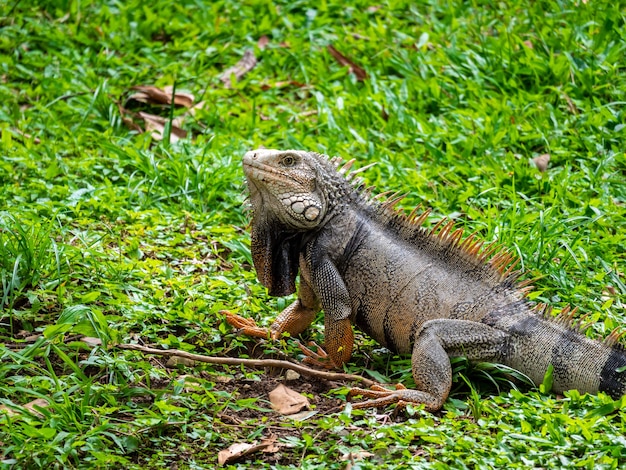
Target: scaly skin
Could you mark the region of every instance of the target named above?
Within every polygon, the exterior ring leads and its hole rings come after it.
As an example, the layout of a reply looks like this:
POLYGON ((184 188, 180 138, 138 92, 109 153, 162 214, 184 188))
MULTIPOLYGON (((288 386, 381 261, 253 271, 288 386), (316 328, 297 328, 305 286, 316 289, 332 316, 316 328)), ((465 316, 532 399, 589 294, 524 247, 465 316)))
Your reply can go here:
MULTIPOLYGON (((626 392, 626 377, 616 369, 626 366, 626 355, 613 334, 604 342, 593 341, 579 333, 569 309, 559 317, 536 314, 524 297, 526 291, 515 283, 520 273, 512 271, 511 256, 504 251, 493 255, 470 237, 463 240, 461 231, 453 231, 451 224, 428 231, 421 226, 426 215, 406 217, 392 210, 396 199, 380 204, 366 196, 348 171, 351 161, 340 169, 336 160, 312 152, 268 150, 246 152, 243 162, 250 192, 253 211, 252 230, 252 254, 258 277, 272 295, 288 295, 295 291, 296 274, 300 273, 298 299, 280 314, 270 328, 270 337, 277 338, 284 333, 299 334, 309 326, 321 307, 325 320, 325 348, 333 365, 339 368, 350 359, 353 343, 352 324, 356 325, 386 347, 399 353, 411 354, 416 390, 396 389, 355 390, 372 399, 355 407, 381 406, 393 403, 419 403, 429 410, 440 409, 450 392, 452 373, 449 357, 462 355, 473 361, 499 362, 520 370, 537 383, 541 382, 549 366, 553 365, 553 389, 558 392, 575 388, 582 392, 605 391, 616 398, 626 392)), ((229 322, 256 336, 267 336, 268 332, 231 315, 229 322)))

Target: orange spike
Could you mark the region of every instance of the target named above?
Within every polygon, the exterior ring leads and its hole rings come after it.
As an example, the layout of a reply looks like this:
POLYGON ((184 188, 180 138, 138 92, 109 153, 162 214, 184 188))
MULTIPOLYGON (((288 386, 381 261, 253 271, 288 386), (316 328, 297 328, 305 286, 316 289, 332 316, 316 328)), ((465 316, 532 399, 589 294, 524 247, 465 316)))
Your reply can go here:
POLYGON ((338 168, 342 161, 343 160, 339 157, 335 156, 330 159, 330 163, 335 167, 336 170, 338 168))
POLYGON ((412 222, 413 222, 416 217, 417 217, 417 213, 420 209, 421 208, 421 204, 419 204, 408 214, 407 219, 412 222))
POLYGON ((532 291, 535 287, 536 286, 527 286, 518 290, 524 297, 528 295, 528 293, 532 291))
POLYGON ((517 285, 517 287, 521 289, 534 283, 536 279, 534 278, 530 278, 532 279, 526 279, 522 281, 520 281, 517 285))
POLYGON ((422 225, 427 218, 430 214, 432 209, 428 208, 418 217, 412 222, 416 225, 422 225))
POLYGON ((439 230, 438 236, 440 239, 445 241, 450 231, 454 225, 454 221, 450 220, 443 227, 440 231, 439 230))
MULTIPOLYGON (((511 271, 508 275, 507 273, 507 279, 508 279, 512 282, 516 282, 516 287, 519 287, 518 283, 517 285, 517 280, 524 274, 522 270, 520 269, 519 269, 511 271)), ((518 263, 518 259, 514 261, 517 266, 518 263)))
POLYGON ((431 229, 430 233, 433 234, 437 231, 440 227, 447 219, 444 217, 436 223, 434 227, 431 229))
POLYGON ((378 200, 382 199, 393 193, 392 191, 386 191, 373 196, 373 198, 371 199, 378 200))
POLYGON ((374 162, 354 170, 350 172, 348 176, 351 178, 355 175, 359 173, 363 172, 376 165, 379 162, 374 162))
POLYGON ((497 247, 496 243, 494 242, 493 242, 488 245, 480 255, 479 260, 484 261, 488 258, 496 251, 497 247))
POLYGON ((504 276, 507 277, 509 277, 513 272, 517 266, 520 262, 520 258, 516 258, 506 271, 504 272, 504 276))
POLYGON ((604 343, 608 346, 612 346, 618 342, 621 336, 625 335, 625 331, 620 331, 620 327, 616 328, 605 338, 604 343))
POLYGON ((345 163, 337 171, 342 174, 346 174, 350 169, 355 162, 357 160, 353 158, 345 163))
POLYGON ((395 205, 396 205, 403 199, 408 195, 408 193, 400 194, 402 195, 397 195, 397 193, 395 193, 383 203, 383 206, 387 209, 393 209, 395 205))
POLYGON ((588 313, 579 318, 576 324, 577 329, 582 333, 584 333, 593 323, 594 322, 589 322, 585 323, 591 314, 591 312, 588 313))
POLYGON ((501 271, 503 267, 507 265, 510 260, 510 255, 505 251, 500 251, 491 258, 489 262, 490 265, 497 270, 501 271))
POLYGON ((484 244, 484 241, 480 240, 476 241, 471 247, 468 248, 468 253, 475 256, 478 256, 478 254, 481 250, 484 244))
POLYGON ((463 228, 458 228, 451 234, 449 238, 452 245, 458 245, 462 237, 464 231, 463 228))
POLYGON ((466 252, 469 247, 471 247, 473 241, 476 235, 475 233, 471 233, 467 238, 462 241, 459 245, 460 248, 465 250, 466 252))

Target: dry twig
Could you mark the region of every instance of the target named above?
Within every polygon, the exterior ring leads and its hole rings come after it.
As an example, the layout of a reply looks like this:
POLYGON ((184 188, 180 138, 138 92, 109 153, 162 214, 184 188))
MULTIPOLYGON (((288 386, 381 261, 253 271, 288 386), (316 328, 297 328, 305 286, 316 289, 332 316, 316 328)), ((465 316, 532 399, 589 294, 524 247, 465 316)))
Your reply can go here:
POLYGON ((377 382, 355 374, 339 373, 317 370, 301 365, 282 360, 268 359, 253 359, 222 357, 208 356, 196 354, 174 349, 166 350, 157 349, 133 344, 120 344, 116 346, 121 349, 140 351, 149 354, 153 354, 171 357, 175 356, 206 363, 237 366, 241 365, 255 369, 267 367, 273 367, 293 370, 301 374, 321 379, 339 381, 358 381, 368 386, 376 385, 377 382))

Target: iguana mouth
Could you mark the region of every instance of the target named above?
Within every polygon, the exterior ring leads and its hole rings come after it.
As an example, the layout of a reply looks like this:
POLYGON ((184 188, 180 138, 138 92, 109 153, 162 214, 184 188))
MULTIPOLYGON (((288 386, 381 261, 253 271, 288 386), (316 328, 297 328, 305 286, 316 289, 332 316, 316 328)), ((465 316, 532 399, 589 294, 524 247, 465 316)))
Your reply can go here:
POLYGON ((249 178, 256 181, 277 180, 284 179, 284 174, 270 166, 257 161, 252 160, 244 161, 243 168, 244 166, 244 171, 249 178))

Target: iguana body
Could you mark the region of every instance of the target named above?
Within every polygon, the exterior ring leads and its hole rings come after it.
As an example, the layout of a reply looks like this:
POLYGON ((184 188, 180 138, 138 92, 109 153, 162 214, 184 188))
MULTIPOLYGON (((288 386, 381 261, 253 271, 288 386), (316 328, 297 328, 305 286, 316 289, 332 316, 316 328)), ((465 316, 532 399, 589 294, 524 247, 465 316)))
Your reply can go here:
MULTIPOLYGON (((271 295, 283 296, 294 292, 296 275, 300 273, 298 299, 280 314, 271 327, 271 336, 278 337, 283 333, 298 334, 310 325, 321 307, 325 312, 325 348, 332 363, 339 367, 350 358, 353 345, 352 323, 394 352, 412 354, 412 370, 418 390, 369 391, 364 394, 378 399, 366 402, 367 407, 397 401, 422 403, 430 410, 440 409, 449 394, 452 375, 449 356, 465 356, 470 360, 502 363, 523 372, 536 383, 541 383, 549 366, 553 365, 553 389, 558 393, 572 388, 584 392, 605 391, 615 398, 626 393, 626 376, 618 370, 626 365, 626 354, 613 333, 605 342, 594 341, 581 334, 568 308, 558 317, 537 314, 525 298, 525 288, 516 282, 519 272, 512 272, 511 257, 504 252, 493 255, 470 237, 463 240, 461 230, 453 231, 451 223, 428 231, 421 226, 427 214, 407 217, 393 210, 396 199, 381 204, 369 197, 348 171, 351 161, 340 169, 338 161, 312 152, 265 150, 247 152, 243 162, 252 202, 252 253, 259 280, 268 288, 271 295)), ((247 323, 249 332, 260 331, 247 323)))

